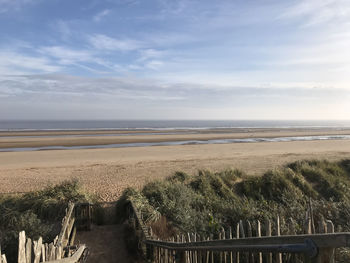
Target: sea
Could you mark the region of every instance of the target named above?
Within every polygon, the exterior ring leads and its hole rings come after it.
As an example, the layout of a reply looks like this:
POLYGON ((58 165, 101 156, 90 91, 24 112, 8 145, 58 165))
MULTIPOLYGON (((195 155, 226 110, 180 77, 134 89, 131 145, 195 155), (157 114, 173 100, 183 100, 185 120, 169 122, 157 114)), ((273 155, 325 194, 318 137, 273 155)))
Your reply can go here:
POLYGON ((49 120, 0 120, 0 131, 15 131, 66 130, 125 130, 167 130, 190 129, 202 129, 225 128, 350 128, 350 120, 339 121, 329 120, 260 120, 53 120, 55 121, 49 120))
MULTIPOLYGON (((350 121, 268 121, 256 120, 258 121, 246 120, 150 120, 118 120, 108 121, 97 120, 92 121, 0 121, 0 131, 40 131, 71 130, 125 130, 125 133, 111 134, 96 133, 96 136, 118 136, 133 135, 127 131, 140 130, 138 135, 142 134, 142 130, 147 131, 148 136, 153 129, 158 135, 160 130, 168 130, 173 131, 172 134, 189 133, 199 130, 209 129, 256 128, 269 128, 284 129, 291 128, 320 129, 324 128, 338 130, 350 128, 350 121)), ((145 147, 150 146, 187 145, 194 144, 217 144, 240 143, 277 142, 300 141, 331 140, 350 140, 350 134, 344 134, 340 135, 301 136, 269 138, 271 137, 230 139, 206 140, 192 140, 174 141, 137 143, 130 143, 99 145, 91 145, 65 146, 61 145, 19 148, 0 148, 0 152, 10 152, 52 150, 94 149, 103 148, 145 147)), ((26 135, 22 137, 42 137, 81 136, 91 136, 89 135, 58 135, 30 136, 26 135)))

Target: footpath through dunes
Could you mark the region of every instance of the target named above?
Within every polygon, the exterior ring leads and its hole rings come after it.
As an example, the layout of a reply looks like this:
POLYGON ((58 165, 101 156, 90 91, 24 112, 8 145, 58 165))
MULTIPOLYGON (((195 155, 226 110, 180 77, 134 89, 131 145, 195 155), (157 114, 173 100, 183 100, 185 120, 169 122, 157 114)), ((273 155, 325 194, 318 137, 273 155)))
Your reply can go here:
POLYGON ((103 221, 101 225, 92 225, 91 230, 87 231, 77 231, 76 241, 81 244, 85 244, 89 249, 89 255, 87 259, 87 263, 134 263, 135 261, 129 254, 126 247, 124 240, 124 224, 116 224, 115 202, 102 204, 103 212, 103 221))
POLYGON ((118 225, 115 224, 111 225, 100 225, 102 226, 93 225, 91 231, 81 231, 77 232, 77 242, 82 244, 86 244, 89 249, 89 255, 87 259, 87 263, 132 263, 134 262, 130 257, 126 249, 124 241, 123 232, 123 225, 118 225))

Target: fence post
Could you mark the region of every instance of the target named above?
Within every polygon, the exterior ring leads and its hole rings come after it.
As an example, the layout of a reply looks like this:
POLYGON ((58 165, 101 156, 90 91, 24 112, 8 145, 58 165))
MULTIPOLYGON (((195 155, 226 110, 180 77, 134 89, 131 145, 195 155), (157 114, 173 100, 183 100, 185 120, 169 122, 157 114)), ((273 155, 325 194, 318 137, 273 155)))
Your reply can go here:
MULTIPOLYGON (((250 221, 247 221, 247 231, 248 237, 252 237, 253 236, 252 231, 252 227, 250 221)), ((254 258, 254 254, 253 252, 249 252, 248 256, 249 260, 249 262, 253 263, 254 262, 255 262, 254 258)))
POLYGON ((33 243, 34 259, 34 263, 39 263, 41 255, 42 245, 42 237, 39 237, 38 241, 34 241, 33 243))
MULTIPOLYGON (((240 237, 240 225, 241 224, 237 223, 236 228, 236 238, 239 239, 240 237)), ((240 256, 239 252, 236 252, 235 257, 236 260, 234 261, 238 263, 240 262, 240 256)))
MULTIPOLYGON (((259 220, 257 222, 257 237, 261 237, 261 224, 259 220)), ((262 254, 260 251, 258 254, 258 263, 262 263, 262 254)))
POLYGON ((20 233, 19 231, 19 235, 18 252, 18 263, 26 263, 26 257, 25 248, 25 244, 26 240, 25 231, 21 231, 20 233))
MULTIPOLYGON (((327 233, 334 233, 334 225, 331 220, 326 220, 327 226, 327 233)), ((330 261, 328 262, 333 263, 335 262, 335 249, 331 249, 330 252, 330 261)))
MULTIPOLYGON (((271 236, 272 229, 271 228, 271 221, 268 219, 266 219, 266 225, 265 223, 266 232, 266 236, 271 236)), ((272 263, 272 253, 268 253, 267 255, 266 262, 268 263, 272 263)))
MULTIPOLYGON (((229 239, 232 239, 232 228, 230 225, 229 230, 229 239)), ((230 255, 230 263, 233 263, 233 253, 231 250, 230 255)))
POLYGON ((26 263, 31 263, 32 246, 32 240, 29 238, 27 238, 26 247, 26 263))
MULTIPOLYGON (((276 222, 276 232, 277 236, 280 236, 281 232, 280 234, 280 218, 278 214, 276 222)), ((277 253, 276 258, 276 263, 282 263, 282 255, 281 253, 277 253)))

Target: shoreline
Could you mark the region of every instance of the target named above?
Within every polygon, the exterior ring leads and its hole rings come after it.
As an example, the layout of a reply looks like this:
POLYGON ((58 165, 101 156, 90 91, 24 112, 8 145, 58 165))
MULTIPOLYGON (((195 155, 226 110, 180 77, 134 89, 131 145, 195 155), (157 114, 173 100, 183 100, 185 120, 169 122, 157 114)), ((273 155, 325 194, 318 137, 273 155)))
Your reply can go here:
POLYGON ((38 147, 8 148, 0 148, 0 152, 13 152, 36 151, 63 150, 91 149, 99 149, 118 148, 141 147, 169 146, 184 145, 192 145, 215 144, 222 144, 245 143, 250 143, 273 142, 282 142, 305 141, 334 140, 350 140, 350 135, 328 135, 326 136, 307 136, 285 137, 257 138, 228 139, 197 140, 185 141, 175 141, 153 142, 146 142, 124 143, 116 144, 94 145, 63 146, 46 146, 38 147))
POLYGON ((81 135, 85 135, 124 134, 131 134, 170 133, 168 134, 177 133, 196 133, 200 134, 213 133, 240 133, 263 132, 285 131, 294 132, 322 131, 327 132, 346 131, 350 131, 350 127, 332 126, 303 126, 299 127, 217 127, 189 128, 122 128, 114 129, 116 128, 86 129, 28 129, 0 130, 0 138, 2 137, 45 136, 81 135))
POLYGON ((110 145, 111 148, 116 147, 131 147, 138 144, 141 146, 163 145, 200 143, 225 143, 226 139, 228 144, 237 141, 242 143, 246 140, 255 140, 253 139, 267 140, 275 138, 284 138, 322 136, 341 136, 345 137, 350 135, 350 129, 341 128, 337 129, 279 129, 232 129, 208 130, 204 131, 200 130, 194 130, 187 133, 183 131, 178 133, 162 131, 156 132, 152 131, 144 132, 136 131, 126 134, 120 131, 110 131, 107 133, 101 131, 96 134, 95 131, 86 131, 81 134, 77 131, 68 133, 64 132, 56 133, 46 132, 0 133, 0 149, 12 149, 25 150, 25 148, 39 148, 36 150, 48 150, 55 147, 88 148, 89 146, 92 148, 106 148, 110 145))

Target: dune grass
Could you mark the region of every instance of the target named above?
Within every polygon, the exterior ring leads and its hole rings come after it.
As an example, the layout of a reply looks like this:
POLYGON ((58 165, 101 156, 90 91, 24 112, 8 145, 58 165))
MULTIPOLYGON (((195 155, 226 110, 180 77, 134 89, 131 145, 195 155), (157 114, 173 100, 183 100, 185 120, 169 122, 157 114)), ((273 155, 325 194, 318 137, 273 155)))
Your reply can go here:
MULTIPOLYGON (((201 171, 196 175, 191 176, 178 171, 174 176, 162 181, 155 181, 148 184, 140 191, 128 189, 122 199, 132 199, 143 213, 145 218, 156 219, 161 215, 166 217, 172 226, 180 231, 187 232, 195 232, 207 235, 214 234, 222 227, 232 226, 240 220, 262 220, 269 219, 274 220, 278 214, 284 219, 294 218, 296 231, 302 232, 308 200, 312 199, 316 221, 321 217, 332 220, 336 226, 341 226, 343 231, 350 231, 350 160, 344 160, 340 162, 334 162, 310 160, 306 160, 291 163, 277 170, 271 170, 260 176, 250 176, 238 170, 227 170, 220 172, 201 171)), ((286 230, 283 225, 282 232, 286 230)))
POLYGON ((77 181, 67 181, 55 186, 48 187, 40 191, 31 192, 21 195, 4 195, 0 196, 0 241, 2 252, 5 252, 9 262, 15 262, 17 257, 18 237, 18 233, 23 230, 27 233, 25 234, 33 239, 37 239, 42 235, 44 242, 51 242, 60 230, 60 224, 63 217, 69 201, 78 202, 92 201, 90 196, 83 191, 77 181))

